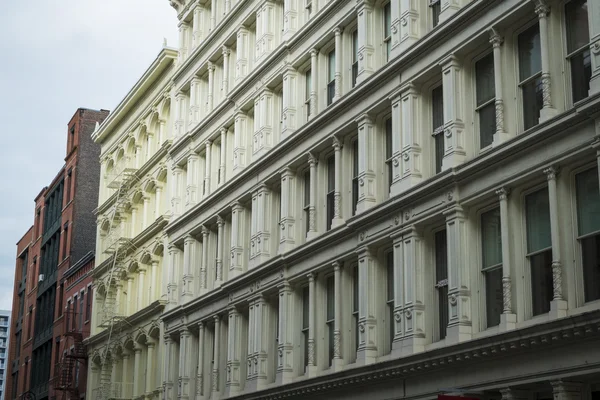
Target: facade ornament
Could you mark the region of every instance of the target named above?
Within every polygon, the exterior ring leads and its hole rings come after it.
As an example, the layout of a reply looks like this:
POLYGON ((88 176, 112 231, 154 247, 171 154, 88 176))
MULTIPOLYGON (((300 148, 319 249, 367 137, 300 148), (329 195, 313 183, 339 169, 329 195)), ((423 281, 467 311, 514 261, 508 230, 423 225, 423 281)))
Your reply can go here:
POLYGON ((451 138, 452 136, 452 130, 448 128, 445 128, 443 131, 446 138, 451 138))
POLYGON ((394 317, 395 321, 399 323, 401 320, 401 313, 402 312, 399 311, 395 312, 394 317))
POLYGON ((511 284, 511 278, 506 276, 502 278, 503 298, 503 313, 508 314, 512 313, 512 307, 511 284))
POLYGON ((411 320, 412 318, 412 314, 411 310, 408 309, 404 312, 406 320, 411 320))
POLYGON ((562 291, 562 266, 560 261, 552 261, 552 269, 553 291, 553 300, 563 300, 562 291))

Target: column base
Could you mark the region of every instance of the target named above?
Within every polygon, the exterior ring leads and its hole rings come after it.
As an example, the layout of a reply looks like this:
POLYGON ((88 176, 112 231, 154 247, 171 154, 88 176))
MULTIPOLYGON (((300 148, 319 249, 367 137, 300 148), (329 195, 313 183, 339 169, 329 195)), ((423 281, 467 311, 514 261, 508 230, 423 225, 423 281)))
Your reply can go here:
POLYGON ((600 93, 600 74, 593 75, 590 81, 590 86, 589 95, 591 96, 595 94, 600 93))
POLYGON ((377 360, 377 354, 376 350, 372 350, 360 349, 357 351, 356 364, 359 365, 367 365, 375 363, 377 360))
POLYGON ((390 196, 395 196, 405 192, 411 188, 422 182, 422 176, 413 174, 411 174, 392 183, 390 190, 390 196))
POLYGON ((312 378, 317 376, 318 374, 318 370, 317 366, 307 366, 307 372, 308 378, 312 378))
POLYGON ((343 370, 344 366, 344 364, 343 359, 339 358, 340 359, 333 359, 332 362, 332 368, 334 372, 337 372, 343 370))
POLYGON ((469 322, 468 325, 464 323, 458 323, 447 328, 447 335, 445 339, 447 344, 459 343, 471 340, 472 338, 472 327, 469 322))
POLYGON ((332 228, 334 228, 342 225, 345 224, 345 220, 341 218, 333 218, 332 221, 332 228))
POLYGON ((215 280, 214 283, 214 287, 215 289, 220 287, 225 282, 221 280, 215 280))
POLYGON ((542 109, 540 112, 540 116, 539 121, 541 123, 553 118, 557 115, 558 115, 558 111, 554 108, 547 107, 542 109))
POLYGON ((319 236, 319 233, 315 231, 308 231, 306 235, 306 241, 311 240, 319 236))
POLYGON ((492 147, 496 147, 510 139, 510 135, 508 133, 504 132, 496 132, 493 136, 493 140, 492 147))
POLYGON ((412 337, 405 337, 392 344, 393 349, 392 354, 393 358, 404 357, 423 352, 425 351, 425 338, 410 336, 412 337))
POLYGON ((364 198, 364 199, 358 201, 356 208, 356 213, 357 215, 368 210, 376 205, 377 203, 375 199, 368 199, 364 198))
POLYGON ((567 316, 567 301, 563 300, 552 300, 551 303, 551 308, 549 313, 549 317, 551 320, 554 319, 563 318, 567 316))
POLYGON ((506 313, 508 314, 501 314, 500 319, 499 331, 503 332, 511 330, 514 330, 516 326, 516 314, 510 313, 511 314, 506 313))
POLYGON ((285 243, 280 243, 278 250, 278 254, 282 254, 292 250, 295 248, 295 243, 291 243, 287 242, 285 243))
POLYGON ((453 151, 453 152, 443 157, 442 164, 442 171, 448 170, 453 168, 464 163, 466 159, 466 154, 462 151, 453 151))

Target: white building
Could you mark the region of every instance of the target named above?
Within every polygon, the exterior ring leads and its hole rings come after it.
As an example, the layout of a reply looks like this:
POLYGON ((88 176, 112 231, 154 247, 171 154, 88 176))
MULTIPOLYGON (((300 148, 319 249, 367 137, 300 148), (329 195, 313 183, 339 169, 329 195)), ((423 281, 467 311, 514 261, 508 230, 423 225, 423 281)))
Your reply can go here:
POLYGON ((462 391, 490 399, 598 400, 600 396, 600 198, 598 160, 600 156, 600 0, 391 0, 171 0, 180 20, 179 62, 172 74, 173 141, 168 150, 171 218, 165 228, 168 254, 161 362, 164 400, 247 399, 433 399, 439 392, 462 391))
POLYGON ((177 56, 177 50, 164 48, 141 78, 117 107, 94 133, 93 139, 101 145, 101 176, 97 214, 98 229, 94 281, 94 293, 91 337, 87 341, 89 360, 87 398, 97 400, 112 398, 144 398, 150 400, 158 399, 163 379, 157 366, 162 364, 164 346, 160 317, 165 304, 163 284, 165 271, 163 254, 166 242, 163 231, 170 218, 167 154, 172 141, 170 118, 170 86, 177 56))
POLYGON ((4 398, 7 374, 7 362, 9 354, 8 346, 10 334, 10 319, 11 311, 7 310, 0 310, 0 400, 4 400, 4 398))

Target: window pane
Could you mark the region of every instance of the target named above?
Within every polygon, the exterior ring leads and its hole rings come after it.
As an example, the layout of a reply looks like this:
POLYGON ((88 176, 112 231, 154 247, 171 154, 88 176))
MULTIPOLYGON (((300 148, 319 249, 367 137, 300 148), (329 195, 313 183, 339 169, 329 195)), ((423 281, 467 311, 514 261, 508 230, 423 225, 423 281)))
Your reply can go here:
POLYGON ((388 159, 392 157, 392 152, 393 154, 392 147, 392 119, 388 117, 385 122, 386 144, 386 159, 388 159))
POLYGON ((443 126, 444 122, 443 107, 443 88, 441 85, 432 90, 432 122, 434 132, 436 128, 443 126))
POLYGON ((532 80, 522 86, 523 104, 524 126, 525 130, 526 130, 538 124, 540 116, 540 112, 543 106, 543 93, 541 76, 532 80))
POLYGON ((430 4, 432 15, 432 26, 435 28, 439 23, 439 19, 441 12, 441 4, 440 0, 436 0, 432 1, 430 0, 430 4))
POLYGON ((584 285, 585 301, 588 302, 600 299, 600 235, 596 235, 581 240, 584 281, 584 285))
POLYGON ((328 191, 333 191, 335 187, 335 158, 336 157, 332 156, 327 159, 328 183, 328 191))
POLYGON ((449 315, 448 304, 448 286, 438 288, 438 300, 439 322, 439 333, 440 341, 446 337, 446 333, 449 320, 448 313, 449 315))
POLYGON ((308 169, 304 174, 304 206, 307 207, 310 205, 310 172, 308 169))
POLYGON ((329 276, 326 281, 327 301, 327 313, 326 320, 333 320, 335 313, 335 287, 334 276, 329 276))
POLYGON ((577 102, 589 96, 590 82, 592 73, 590 51, 586 50, 575 55, 571 57, 570 61, 571 71, 571 79, 573 102, 577 102))
POLYGON ((485 268, 502 263, 502 246, 501 237, 500 214, 500 208, 496 208, 481 215, 482 243, 483 269, 485 268))
POLYGON ((391 36, 391 3, 388 2, 384 7, 384 37, 386 38, 390 36, 391 36))
POLYGON ((447 240, 446 229, 435 233, 435 252, 436 274, 436 281, 439 282, 445 279, 447 279, 448 275, 447 262, 447 240))
POLYGON ((391 251, 386 254, 387 281, 387 301, 394 301, 394 269, 393 252, 391 251))
POLYGON ((306 330, 309 326, 309 287, 307 286, 305 287, 304 287, 302 292, 303 312, 302 310, 303 318, 303 323, 302 328, 306 330))
POLYGON ((476 86, 477 106, 490 100, 495 97, 494 65, 493 53, 492 52, 478 61, 475 66, 476 72, 476 86))
POLYGON ((549 208, 549 200, 548 189, 545 188, 531 194, 526 197, 526 216, 527 238, 527 243, 528 253, 532 253, 543 249, 551 247, 550 213, 549 208))
POLYGON ((536 24, 520 34, 518 37, 519 61, 520 81, 522 81, 541 71, 541 51, 540 42, 539 25, 536 24))
POLYGON ((353 312, 358 312, 358 302, 359 286, 359 282, 358 267, 354 267, 353 270, 353 312))
POLYGON ((479 114, 480 145, 481 148, 485 148, 493 143, 493 136, 496 131, 496 114, 494 101, 484 107, 480 108, 478 112, 479 114))
POLYGON ((567 27, 567 41, 568 53, 571 53, 589 44, 588 6, 587 5, 587 1, 583 0, 572 0, 565 5, 565 12, 567 27))
POLYGON ((306 71, 305 78, 305 97, 307 100, 310 99, 311 85, 311 71, 310 69, 306 71))
POLYGON ((485 273, 486 287, 486 308, 487 326, 490 327, 499 325, 500 321, 500 314, 502 313, 503 305, 502 274, 502 268, 496 268, 485 273))
POLYGON ((358 140, 354 140, 356 141, 353 141, 353 177, 358 177, 359 171, 359 145, 358 140))
POLYGON ((553 297, 552 264, 552 254, 551 250, 549 250, 530 257, 531 271, 532 295, 532 311, 534 316, 550 312, 550 303, 553 297))
POLYGON ((437 173, 441 172, 442 168, 442 163, 445 151, 444 139, 444 135, 445 134, 441 133, 436 135, 434 139, 435 141, 435 167, 436 173, 437 173))
POLYGON ((328 82, 334 81, 335 77, 335 51, 331 51, 328 55, 328 82))
POLYGON ((578 218, 578 229, 579 235, 583 235, 598 231, 600 231, 600 194, 598 172, 597 168, 593 168, 576 175, 577 210, 578 218))

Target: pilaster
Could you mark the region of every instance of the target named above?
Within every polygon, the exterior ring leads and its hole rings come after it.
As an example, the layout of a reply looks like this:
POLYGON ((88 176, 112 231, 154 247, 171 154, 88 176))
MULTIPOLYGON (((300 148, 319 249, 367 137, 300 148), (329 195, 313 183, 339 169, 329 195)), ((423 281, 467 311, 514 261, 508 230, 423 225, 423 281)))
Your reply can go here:
POLYGON ((220 154, 220 159, 219 172, 218 170, 219 175, 218 182, 220 186, 224 184, 226 180, 226 171, 227 149, 227 129, 221 127, 220 134, 221 141, 220 154))
POLYGON ((509 139, 509 136, 505 130, 504 102, 502 72, 502 48, 504 40, 495 29, 490 29, 490 42, 493 47, 494 69, 495 101, 496 132, 493 137, 493 146, 495 147, 509 139))
POLYGON ((309 228, 305 239, 310 240, 318 236, 318 233, 316 223, 316 202, 317 180, 317 166, 318 162, 316 156, 310 153, 308 159, 310 171, 310 194, 309 217, 309 228))
POLYGON ((363 212, 373 207, 377 202, 376 194, 377 188, 377 183, 375 165, 377 145, 376 144, 377 141, 374 122, 368 114, 364 114, 357 120, 358 126, 358 157, 359 171, 358 180, 359 192, 358 196, 357 213, 363 212))
POLYGON ((250 247, 250 268, 254 268, 270 259, 273 246, 271 241, 272 227, 274 224, 272 211, 274 206, 273 202, 272 193, 268 187, 263 185, 252 195, 252 217, 250 247))
POLYGON ((516 314, 514 314, 512 304, 512 288, 511 269, 510 246, 510 229, 509 224, 508 201, 509 190, 506 188, 500 188, 495 192, 499 197, 502 250, 502 273, 503 311, 500 318, 500 330, 505 331, 515 329, 516 321, 516 314))
POLYGON ((256 160, 264 155, 273 147, 274 139, 273 137, 275 117, 274 112, 275 111, 274 96, 273 92, 269 88, 264 88, 255 100, 255 109, 253 141, 253 159, 256 160))
POLYGON ((315 282, 316 277, 314 273, 310 273, 307 275, 309 283, 309 320, 308 347, 307 351, 308 355, 307 372, 309 378, 316 376, 318 371, 317 366, 317 356, 316 335, 316 280, 315 282))
POLYGON ((211 381, 211 391, 212 393, 210 397, 213 399, 217 399, 220 397, 219 388, 219 365, 221 329, 220 327, 221 323, 219 314, 214 317, 214 337, 213 360, 214 360, 213 365, 211 381))
POLYGON ((587 5, 588 7, 588 23, 589 29, 591 61, 592 73, 590 84, 590 96, 600 92, 600 3, 591 1, 588 1, 587 5))
POLYGON ((248 378, 247 387, 248 391, 261 390, 267 386, 269 376, 267 371, 272 370, 268 357, 271 346, 275 339, 273 332, 274 325, 272 319, 271 310, 264 296, 260 295, 250 302, 249 314, 248 345, 248 378))
POLYGON ((237 32, 236 53, 237 58, 236 63, 236 74, 235 79, 237 84, 241 81, 248 75, 250 67, 250 51, 252 51, 249 40, 250 32, 245 26, 241 26, 237 32))
POLYGON ((173 390, 174 381, 173 376, 173 345, 171 337, 168 335, 164 335, 164 342, 165 348, 163 362, 163 380, 164 400, 175 400, 176 396, 173 390))
POLYGON ((343 56, 342 35, 343 29, 340 27, 336 27, 334 31, 335 39, 335 88, 333 100, 334 102, 340 99, 342 95, 342 66, 343 56))
POLYGON ((464 134, 465 128, 463 116, 464 107, 463 102, 464 98, 463 93, 463 73, 461 65, 457 57, 452 54, 440 63, 442 69, 443 83, 444 133, 445 152, 442 164, 442 170, 451 169, 463 163, 466 158, 465 139, 464 134))
POLYGON ((342 142, 338 138, 334 136, 333 140, 333 144, 335 161, 335 166, 334 199, 334 213, 332 221, 332 228, 342 225, 346 222, 345 221, 342 216, 342 169, 342 142))
POLYGON ((228 319, 229 318, 228 328, 227 359, 227 364, 226 368, 227 372, 226 377, 226 393, 229 397, 242 390, 242 350, 242 317, 238 310, 234 307, 229 309, 228 319))
POLYGON ((400 156, 398 160, 400 167, 400 172, 401 178, 399 184, 399 191, 403 192, 416 185, 422 182, 422 148, 423 132, 420 122, 422 118, 421 94, 414 84, 410 83, 402 89, 401 98, 401 126, 400 133, 402 145, 400 156))
POLYGON ((280 235, 279 254, 281 254, 291 250, 295 247, 296 241, 296 222, 295 211, 297 206, 296 191, 296 179, 294 171, 291 168, 287 167, 281 172, 281 197, 280 201, 281 213, 281 219, 279 223, 280 235))
POLYGON ((208 266, 209 258, 208 251, 209 234, 209 230, 204 226, 201 227, 202 239, 202 259, 200 268, 199 289, 199 293, 202 294, 206 293, 208 290, 208 266))
POLYGON ((256 59, 258 63, 262 61, 278 46, 279 33, 282 22, 278 17, 281 13, 279 2, 271 0, 266 0, 259 9, 256 14, 257 38, 257 46, 256 59))
POLYGON ((186 207, 190 207, 198 203, 198 190, 197 183, 199 179, 198 173, 199 165, 199 156, 195 153, 193 153, 188 156, 187 163, 187 171, 186 178, 187 176, 186 189, 186 207))
POLYGON ((192 354, 192 337, 190 332, 187 327, 183 327, 180 332, 179 351, 179 398, 182 400, 186 400, 190 399, 190 395, 194 392, 192 376, 193 367, 192 363, 194 358, 189 356, 192 354))
POLYGON ((582 390, 583 384, 578 382, 568 382, 560 380, 555 381, 551 381, 553 392, 553 400, 582 400, 582 390))
POLYGON ((193 126, 199 122, 201 118, 200 111, 200 89, 202 81, 198 76, 194 76, 190 83, 190 109, 189 113, 190 117, 190 125, 193 126))
POLYGON ((282 37, 282 41, 287 41, 297 32, 299 24, 298 15, 298 0, 284 0, 284 15, 282 37))
POLYGON ((246 270, 245 249, 246 215, 246 210, 241 203, 237 202, 232 205, 231 249, 231 262, 229 274, 230 279, 239 275, 246 270))
POLYGON ((229 60, 231 51, 225 46, 224 45, 222 49, 223 61, 223 75, 222 86, 223 96, 227 95, 229 91, 229 82, 230 70, 229 72, 230 67, 229 65, 230 61, 229 60))
POLYGON ((359 251, 358 255, 359 293, 359 312, 357 362, 361 365, 376 363, 378 352, 378 319, 377 293, 379 292, 378 279, 378 268, 377 261, 375 257, 368 248, 364 248, 359 251))
POLYGON ((359 0, 356 7, 357 11, 358 29, 358 70, 357 83, 362 82, 373 74, 375 70, 375 23, 374 6, 372 0, 359 0))
POLYGON ((225 238, 224 236, 225 220, 221 216, 217 216, 217 253, 215 262, 216 266, 215 277, 215 288, 220 287, 223 282, 223 269, 224 247, 224 242, 225 238))
POLYGON ((206 113, 209 114, 213 110, 214 106, 214 95, 215 89, 214 80, 215 64, 209 61, 207 66, 208 72, 208 93, 206 105, 206 113))
POLYGON ((343 337, 342 332, 342 310, 343 304, 341 274, 342 264, 337 261, 333 263, 334 275, 334 294, 335 298, 334 321, 333 357, 332 366, 334 371, 340 371, 343 367, 344 363, 342 351, 342 341, 343 337))
POLYGON ((234 117, 235 121, 234 124, 234 136, 233 159, 233 174, 238 173, 247 166, 247 154, 246 156, 248 139, 250 126, 247 114, 240 110, 237 110, 234 117))
POLYGON ((184 240, 183 263, 183 277, 182 298, 182 302, 186 302, 192 300, 195 294, 194 281, 194 274, 193 267, 197 261, 197 248, 198 244, 196 240, 192 235, 187 235, 184 240))
POLYGON ((297 326, 297 322, 295 316, 294 294, 288 281, 285 279, 279 287, 279 316, 278 320, 279 326, 279 333, 276 382, 279 384, 285 384, 291 382, 294 377, 294 367, 295 363, 294 352, 294 343, 295 333, 297 326))
POLYGON ((424 16, 421 7, 424 3, 420 0, 400 0, 400 15, 399 28, 400 44, 397 49, 392 47, 392 57, 403 53, 407 48, 411 46, 419 40, 423 34, 422 30, 424 25, 422 20, 424 16))
POLYGON ((202 195, 205 197, 209 195, 211 191, 211 183, 212 163, 211 159, 212 151, 212 144, 213 144, 211 140, 207 140, 205 144, 205 169, 204 167, 205 172, 202 195))
POLYGON ((182 212, 182 201, 181 197, 183 190, 183 169, 177 165, 172 166, 172 187, 171 208, 172 212, 175 217, 180 216, 182 212))
POLYGON ((535 11, 538 16, 539 23, 540 37, 541 62, 542 66, 542 77, 541 75, 542 87, 543 107, 540 112, 540 122, 543 122, 557 115, 558 111, 554 108, 552 100, 551 75, 550 72, 550 55, 551 47, 549 39, 548 21, 548 17, 550 10, 546 0, 533 0, 535 4, 535 11))
POLYGON ((197 365, 196 386, 195 384, 196 392, 196 400, 201 400, 206 399, 204 385, 205 371, 204 367, 205 347, 206 346, 205 331, 206 327, 204 322, 200 322, 198 325, 198 361, 197 365))
POLYGON ((309 115, 309 119, 313 118, 317 115, 318 109, 318 98, 317 94, 318 86, 318 55, 319 53, 317 49, 313 49, 310 51, 311 61, 311 83, 310 94, 309 115))
POLYGON ((297 98, 298 96, 298 72, 289 65, 283 72, 283 104, 282 117, 283 119, 281 136, 283 138, 289 135, 295 131, 297 126, 297 121, 296 121, 298 102, 297 98))

